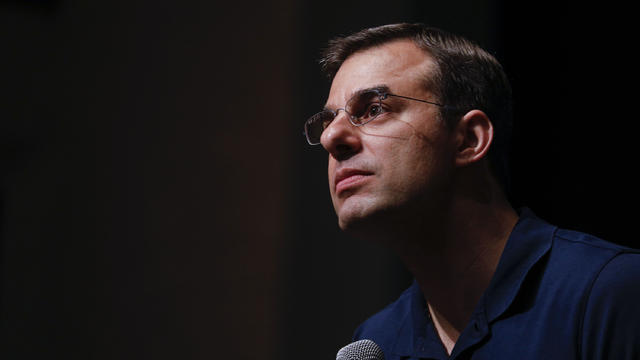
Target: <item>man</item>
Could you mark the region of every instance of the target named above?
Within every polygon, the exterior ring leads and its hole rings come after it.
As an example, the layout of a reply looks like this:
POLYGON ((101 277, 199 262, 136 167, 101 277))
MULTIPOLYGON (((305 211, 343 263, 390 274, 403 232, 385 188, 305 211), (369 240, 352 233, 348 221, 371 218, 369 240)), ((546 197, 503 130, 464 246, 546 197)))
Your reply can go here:
POLYGON ((416 280, 397 300, 362 324, 355 333, 355 340, 371 339, 380 346, 388 359, 640 359, 640 253, 584 234, 559 229, 537 218, 529 209, 513 210, 505 194, 508 184, 507 156, 511 124, 511 89, 500 64, 490 54, 463 38, 419 24, 395 24, 365 30, 331 42, 321 63, 332 81, 325 109, 305 122, 305 131, 310 144, 321 144, 329 153, 328 177, 331 196, 341 229, 355 235, 382 242, 396 251, 416 280))

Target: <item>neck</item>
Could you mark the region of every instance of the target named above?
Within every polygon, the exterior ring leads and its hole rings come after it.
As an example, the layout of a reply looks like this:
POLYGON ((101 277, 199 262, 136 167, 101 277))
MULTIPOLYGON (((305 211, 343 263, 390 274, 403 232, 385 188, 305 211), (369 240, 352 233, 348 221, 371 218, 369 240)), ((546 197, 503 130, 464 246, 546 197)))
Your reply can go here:
POLYGON ((435 210, 413 223, 420 224, 402 235, 403 239, 395 238, 396 249, 405 264, 415 277, 422 290, 435 326, 444 345, 450 353, 461 332, 466 326, 477 304, 492 278, 509 235, 519 217, 504 198, 499 190, 489 196, 484 196, 480 202, 478 196, 453 195, 447 208, 435 210))

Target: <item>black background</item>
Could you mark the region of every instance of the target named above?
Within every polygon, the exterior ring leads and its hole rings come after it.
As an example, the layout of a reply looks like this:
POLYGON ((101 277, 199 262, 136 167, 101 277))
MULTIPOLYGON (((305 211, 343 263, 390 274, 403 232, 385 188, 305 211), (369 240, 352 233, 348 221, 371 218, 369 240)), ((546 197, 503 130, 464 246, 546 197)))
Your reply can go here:
POLYGON ((3 1, 0 6, 0 123, 2 177, 0 347, 6 358, 153 359, 189 358, 282 359, 329 359, 348 341, 357 324, 395 298, 411 279, 394 255, 363 240, 349 238, 338 230, 326 186, 326 155, 321 148, 308 147, 301 134, 303 120, 323 106, 329 86, 317 67, 318 54, 328 39, 367 27, 401 21, 419 21, 467 36, 499 57, 512 81, 515 100, 516 130, 512 155, 513 202, 558 225, 592 233, 623 245, 640 246, 633 232, 636 210, 635 71, 633 24, 625 19, 625 9, 562 2, 454 1, 297 2, 285 0, 264 3, 164 2, 141 0, 107 2, 41 1, 3 1))

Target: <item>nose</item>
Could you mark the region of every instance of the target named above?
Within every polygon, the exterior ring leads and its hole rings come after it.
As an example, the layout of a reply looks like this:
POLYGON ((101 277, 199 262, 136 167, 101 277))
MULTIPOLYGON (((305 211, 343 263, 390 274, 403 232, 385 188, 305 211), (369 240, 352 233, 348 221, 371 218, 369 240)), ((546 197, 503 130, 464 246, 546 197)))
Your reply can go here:
POLYGON ((320 141, 323 147, 337 160, 344 160, 356 154, 362 149, 361 134, 358 128, 352 125, 348 118, 349 115, 344 111, 340 111, 336 117, 326 129, 322 133, 320 141))

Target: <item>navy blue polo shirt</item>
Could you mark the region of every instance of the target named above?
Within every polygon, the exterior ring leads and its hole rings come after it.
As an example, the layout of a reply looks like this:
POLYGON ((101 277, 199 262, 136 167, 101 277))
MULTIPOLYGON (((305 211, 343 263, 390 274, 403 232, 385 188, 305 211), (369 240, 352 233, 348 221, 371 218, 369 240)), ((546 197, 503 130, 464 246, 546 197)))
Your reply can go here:
POLYGON ((381 347, 387 360, 410 359, 537 359, 640 359, 640 252, 604 241, 586 234, 557 228, 536 217, 530 210, 524 209, 508 240, 493 278, 478 304, 467 327, 463 330, 449 357, 430 319, 422 292, 415 281, 397 300, 364 322, 356 331, 354 340, 371 339, 381 347))

